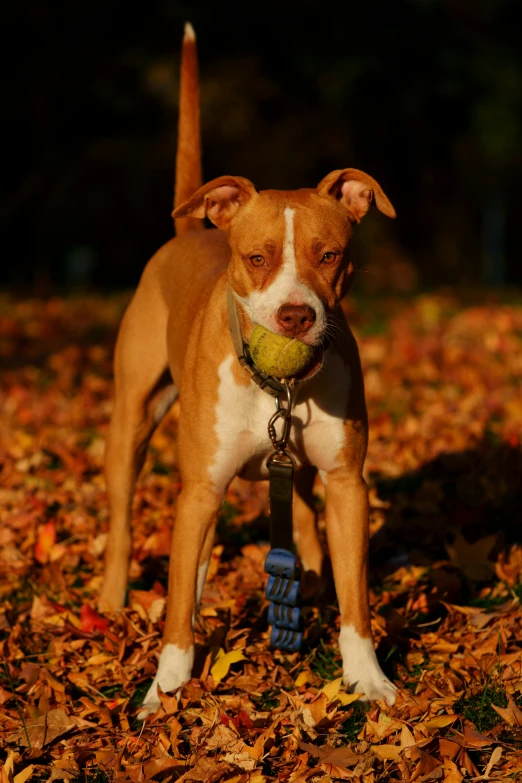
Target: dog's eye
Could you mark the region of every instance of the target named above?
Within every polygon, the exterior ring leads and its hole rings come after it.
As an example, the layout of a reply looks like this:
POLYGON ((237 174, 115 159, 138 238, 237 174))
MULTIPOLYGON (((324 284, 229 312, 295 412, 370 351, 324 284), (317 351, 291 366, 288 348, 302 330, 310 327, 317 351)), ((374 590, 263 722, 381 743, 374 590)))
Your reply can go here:
POLYGON ((324 254, 321 260, 321 263, 331 263, 335 261, 338 255, 338 254, 332 251, 324 254))
POLYGON ((254 266, 259 267, 266 265, 266 263, 264 257, 260 255, 255 255, 250 257, 250 261, 254 266))

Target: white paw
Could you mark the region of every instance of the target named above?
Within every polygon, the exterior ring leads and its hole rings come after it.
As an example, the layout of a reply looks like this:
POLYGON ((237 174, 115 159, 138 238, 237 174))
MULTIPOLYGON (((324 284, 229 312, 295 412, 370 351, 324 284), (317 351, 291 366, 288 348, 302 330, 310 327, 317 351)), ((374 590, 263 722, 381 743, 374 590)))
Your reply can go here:
POLYGON ((339 637, 339 644, 343 662, 343 680, 351 692, 357 692, 365 694, 363 700, 384 700, 389 706, 393 705, 396 699, 397 688, 383 673, 377 660, 372 639, 361 637, 353 626, 342 626, 339 637))
POLYGON ((150 714, 155 712, 161 704, 158 692, 158 684, 164 693, 175 691, 190 680, 194 659, 194 647, 192 646, 186 650, 181 649, 178 645, 166 644, 161 653, 157 673, 146 695, 142 705, 142 709, 137 716, 139 720, 143 720, 150 714))

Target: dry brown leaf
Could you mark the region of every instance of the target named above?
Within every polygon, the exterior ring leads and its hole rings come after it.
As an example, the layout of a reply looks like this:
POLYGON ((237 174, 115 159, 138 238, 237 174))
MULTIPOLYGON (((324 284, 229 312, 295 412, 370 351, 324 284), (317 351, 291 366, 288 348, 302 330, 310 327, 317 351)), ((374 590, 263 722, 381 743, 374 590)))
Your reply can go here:
POLYGON ((324 692, 320 692, 309 704, 303 707, 302 712, 304 722, 309 726, 313 727, 321 723, 325 719, 327 714, 328 698, 324 692))
POLYGON ((486 747, 492 744, 493 740, 489 737, 466 725, 463 730, 464 743, 466 747, 473 748, 479 748, 486 747))
POLYGON ((330 778, 337 779, 349 779, 353 778, 353 772, 352 772, 344 767, 337 764, 330 762, 324 761, 319 765, 320 769, 326 773, 330 778))
POLYGON ((77 726, 78 722, 65 713, 62 709, 52 709, 36 719, 26 721, 26 726, 28 738, 23 730, 13 735, 9 739, 10 742, 15 742, 22 746, 29 746, 34 749, 40 749, 77 726))
POLYGON ((18 772, 14 777, 14 783, 26 783, 30 778, 33 774, 36 768, 35 764, 30 764, 18 772))
POLYGON ((70 756, 58 759, 53 762, 51 769, 51 776, 50 780, 63 780, 67 781, 78 777, 80 773, 79 767, 76 761, 70 756))
POLYGON ((459 783, 463 780, 463 776, 454 762, 447 758, 444 763, 444 774, 443 783, 459 783))
POLYGON ((431 772, 439 766, 440 766, 440 762, 432 756, 417 746, 413 746, 404 749, 403 752, 407 758, 414 762, 417 761, 416 771, 417 775, 426 775, 431 772))
POLYGON ((167 757, 162 757, 164 758, 153 759, 147 762, 143 766, 143 771, 146 780, 151 780, 160 775, 163 777, 164 773, 169 771, 173 772, 181 766, 184 766, 181 761, 167 757))
POLYGON ((486 767, 484 774, 484 778, 487 779, 490 773, 493 766, 498 763, 502 755, 502 748, 498 745, 493 751, 491 756, 486 767))
POLYGON ((446 544, 446 549, 451 560, 456 566, 462 570, 466 577, 472 580, 481 581, 490 578, 495 568, 495 564, 487 558, 497 543, 498 538, 497 534, 484 537, 471 544, 467 541, 459 530, 456 535, 454 541, 450 544, 446 544))
POLYGON ((400 746, 402 748, 411 746, 416 744, 416 740, 410 730, 406 724, 404 724, 401 729, 400 746))
POLYGON ((439 751, 441 756, 448 758, 452 760, 460 751, 462 746, 458 742, 444 738, 439 738, 439 751))
POLYGON ((383 712, 380 712, 377 721, 372 720, 370 717, 367 717, 366 728, 375 739, 382 740, 389 736, 396 731, 400 730, 403 727, 401 722, 392 718, 383 712))
POLYGON ((517 706, 513 699, 509 697, 508 702, 508 706, 505 708, 500 708, 493 704, 491 706, 502 718, 507 723, 511 726, 522 727, 522 711, 517 706))
POLYGON ((0 783, 13 783, 14 769, 14 761, 15 755, 12 750, 8 750, 7 757, 5 762, 0 769, 0 783))
POLYGON ((457 757, 455 761, 459 769, 465 769, 468 774, 477 776, 479 772, 468 754, 464 748, 461 748, 457 757))
POLYGON ((381 759, 390 760, 399 760, 401 752, 401 747, 396 745, 384 744, 378 745, 372 745, 371 747, 372 751, 378 755, 381 759))
POLYGON ((322 762, 331 762, 344 767, 351 767, 355 766, 362 760, 363 756, 354 753, 348 746, 336 748, 327 743, 323 745, 319 746, 299 741, 298 745, 300 749, 305 751, 309 754, 311 758, 317 758, 322 762))

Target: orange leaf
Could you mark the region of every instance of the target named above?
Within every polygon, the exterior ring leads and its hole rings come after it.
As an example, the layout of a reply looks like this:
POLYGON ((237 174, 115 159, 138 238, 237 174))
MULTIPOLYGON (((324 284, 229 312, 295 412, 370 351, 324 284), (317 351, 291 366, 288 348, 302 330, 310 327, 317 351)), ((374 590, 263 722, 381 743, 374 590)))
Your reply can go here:
POLYGON ((502 718, 507 723, 511 726, 522 726, 522 713, 511 697, 508 702, 508 708, 500 708, 493 704, 491 706, 502 718))
POLYGON ((345 768, 337 764, 330 762, 322 762, 319 768, 332 778, 339 779, 353 779, 353 773, 345 768))
POLYGON ((87 604, 84 604, 81 609, 80 613, 81 625, 81 631, 86 632, 90 632, 99 631, 103 633, 107 631, 109 626, 109 621, 100 615, 87 604))
POLYGON ((445 775, 444 779, 444 783, 461 783, 463 777, 458 768, 454 762, 448 759, 445 760, 444 767, 445 775))
POLYGON ((36 542, 34 552, 35 559, 41 564, 46 564, 49 560, 50 553, 56 541, 56 531, 54 521, 51 519, 44 525, 39 528, 36 542))
POLYGON ((388 760, 392 760, 396 761, 400 759, 401 748, 397 745, 381 744, 371 745, 371 749, 382 759, 388 760))
POLYGON ((489 737, 466 725, 463 730, 463 735, 465 742, 465 746, 471 748, 481 748, 492 744, 493 740, 489 737))

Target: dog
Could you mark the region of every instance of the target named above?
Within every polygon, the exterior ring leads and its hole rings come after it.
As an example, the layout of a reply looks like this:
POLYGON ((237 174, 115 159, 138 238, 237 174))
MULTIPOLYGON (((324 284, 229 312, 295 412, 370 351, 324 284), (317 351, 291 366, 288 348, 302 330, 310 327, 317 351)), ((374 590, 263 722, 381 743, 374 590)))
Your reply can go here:
POLYGON ((372 203, 391 219, 396 211, 377 182, 363 171, 349 168, 332 171, 314 188, 291 191, 259 190, 248 180, 238 176, 223 176, 201 185, 198 64, 194 30, 186 25, 182 49, 179 131, 176 164, 175 221, 176 235, 151 258, 122 321, 115 350, 115 400, 107 442, 105 468, 111 519, 105 557, 104 579, 99 604, 102 609, 120 610, 124 603, 131 549, 130 520, 133 491, 153 432, 179 394, 181 401, 178 446, 182 488, 178 499, 169 566, 169 589, 163 642, 157 673, 144 701, 141 718, 159 708, 158 684, 164 693, 176 690, 190 679, 194 658, 193 623, 203 588, 214 539, 217 515, 228 485, 236 475, 255 480, 267 479, 266 458, 272 450, 266 426, 275 409, 274 399, 245 372, 234 349, 227 314, 227 293, 230 289, 245 341, 256 324, 316 347, 315 360, 299 378, 290 379, 298 396, 293 407, 291 449, 298 467, 294 489, 294 536, 304 569, 320 576, 323 558, 312 509, 305 499, 301 467, 314 465, 325 487, 326 528, 341 622, 339 641, 345 685, 352 691, 393 704, 397 690, 381 670, 374 651, 368 597, 369 508, 363 467, 367 446, 367 416, 358 348, 339 305, 353 281, 354 267, 348 251, 354 225, 366 215, 372 203), (336 337, 327 347, 325 338, 335 330, 336 337), (205 216, 216 228, 202 228, 205 216))

